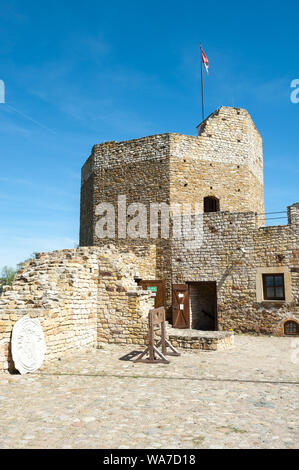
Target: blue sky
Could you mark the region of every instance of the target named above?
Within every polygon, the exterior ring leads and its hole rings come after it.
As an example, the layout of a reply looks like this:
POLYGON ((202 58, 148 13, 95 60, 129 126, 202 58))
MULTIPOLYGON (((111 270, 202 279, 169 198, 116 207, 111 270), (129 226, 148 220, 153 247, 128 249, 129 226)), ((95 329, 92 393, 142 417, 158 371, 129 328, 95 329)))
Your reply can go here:
POLYGON ((195 135, 195 127, 201 120, 200 69, 200 41, 210 61, 210 75, 205 81, 207 115, 221 105, 247 108, 264 139, 264 170, 266 211, 281 211, 298 200, 298 157, 299 105, 290 102, 290 82, 299 77, 298 23, 299 7, 295 2, 263 2, 217 1, 211 2, 166 0, 136 1, 52 0, 48 2, 12 0, 0 0, 0 78, 6 85, 6 104, 0 104, 0 152, 1 162, 0 185, 0 269, 5 265, 12 266, 30 256, 32 252, 74 247, 78 240, 79 224, 80 168, 89 155, 93 144, 108 140, 124 140, 157 133, 172 132, 195 135))

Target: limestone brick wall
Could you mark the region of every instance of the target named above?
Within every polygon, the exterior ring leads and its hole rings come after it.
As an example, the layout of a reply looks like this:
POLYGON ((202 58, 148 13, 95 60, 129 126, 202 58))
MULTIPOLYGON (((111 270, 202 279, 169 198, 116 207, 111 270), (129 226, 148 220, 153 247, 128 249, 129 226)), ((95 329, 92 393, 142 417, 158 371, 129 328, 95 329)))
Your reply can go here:
MULTIPOLYGON (((171 133, 151 136, 123 142, 107 142, 93 146, 91 155, 82 168, 80 240, 80 245, 101 245, 108 242, 96 238, 96 223, 98 218, 95 213, 97 205, 102 202, 113 203, 116 213, 116 221, 118 221, 118 196, 125 194, 127 205, 138 202, 146 205, 149 214, 149 206, 150 202, 179 203, 199 203, 203 210, 203 200, 205 196, 217 196, 220 200, 220 208, 225 211, 240 212, 254 211, 260 213, 264 213, 262 140, 246 110, 225 107, 221 107, 205 120, 201 125, 198 137, 171 133)), ((150 243, 159 243, 148 238, 140 240, 131 240, 126 237, 116 238, 117 244, 128 246, 144 245, 150 243)), ((127 224, 133 218, 127 214, 127 224)))
MULTIPOLYGON (((133 251, 143 263, 141 262, 139 275, 144 279, 161 279, 166 271, 171 268, 169 241, 162 239, 153 239, 148 236, 144 238, 119 238, 117 233, 118 225, 118 196, 122 195, 126 196, 126 208, 133 202, 143 203, 147 208, 147 224, 149 233, 150 221, 150 215, 149 206, 150 202, 165 202, 169 205, 169 134, 163 134, 120 143, 110 142, 93 146, 92 154, 82 169, 80 245, 92 245, 103 246, 109 243, 115 243, 122 252, 133 251), (116 226, 115 239, 101 239, 97 237, 96 224, 99 218, 95 214, 97 205, 102 202, 112 203, 115 209, 115 216, 116 226)), ((126 225, 132 221, 134 214, 126 214, 126 225)), ((170 279, 170 272, 166 278, 170 279)))
MULTIPOLYGON (((136 269, 140 272, 144 273, 143 268, 144 264, 142 259, 138 259, 133 253, 122 253, 113 246, 111 244, 106 256, 102 255, 99 264, 99 274, 97 316, 97 336, 98 344, 105 343, 138 344, 146 344, 148 336, 148 314, 149 310, 152 306, 150 300, 150 294, 137 285, 134 279, 136 269), (115 257, 112 265, 111 261, 111 257, 115 257)), ((150 265, 146 268, 149 272, 150 265)))
POLYGON ((254 125, 250 116, 246 110, 227 107, 221 107, 210 116, 200 125, 198 137, 171 134, 170 147, 170 197, 172 202, 200 203, 203 211, 203 200, 205 196, 214 196, 220 199, 220 211, 241 212, 254 211, 260 213, 264 213, 263 176, 263 162, 262 139, 254 125))
POLYGON ((0 299, 0 342, 1 346, 0 363, 7 367, 7 355, 13 326, 16 321, 26 314, 40 319, 46 337, 47 347, 46 360, 59 356, 62 352, 75 347, 81 347, 96 344, 96 318, 97 292, 97 269, 96 258, 87 256, 84 260, 84 249, 80 254, 75 250, 62 251, 42 254, 37 255, 36 259, 29 260, 18 273, 12 286, 6 288, 0 299))
POLYGON ((174 347, 180 347, 186 349, 197 349, 213 351, 221 351, 225 350, 230 349, 234 346, 234 334, 231 332, 205 332, 205 336, 193 336, 191 331, 185 330, 180 330, 181 334, 173 335, 170 329, 169 336, 169 340, 174 347))
MULTIPOLYGON (((118 221, 118 196, 125 195, 128 204, 139 202, 147 204, 152 201, 169 203, 169 134, 161 134, 123 142, 109 142, 95 145, 89 158, 82 168, 81 213, 80 245, 99 245, 103 244, 102 240, 97 239, 95 231, 96 219, 92 217, 98 204, 102 202, 108 202, 114 205, 116 212, 116 221, 118 221), (92 230, 92 241, 89 234, 92 230)), ((133 216, 128 214, 127 221, 133 216)))
POLYGON ((253 211, 263 214, 264 212, 263 186, 249 170, 247 165, 243 165, 231 163, 221 163, 217 162, 209 163, 194 159, 191 153, 185 156, 184 160, 172 157, 170 168, 170 192, 171 202, 176 203, 188 203, 193 205, 198 203, 201 211, 203 212, 204 204, 204 197, 211 196, 219 198, 221 211, 241 212, 253 211))
MULTIPOLYGON (((91 174, 88 179, 82 183, 81 188, 81 204, 80 227, 80 232, 79 236, 81 241, 84 240, 81 244, 83 246, 92 246, 94 237, 94 218, 95 218, 93 201, 94 197, 94 183, 95 179, 94 174, 91 174)), ((89 158, 89 163, 91 160, 89 158)))
POLYGON ((295 203, 287 208, 288 218, 289 224, 293 224, 295 227, 297 223, 298 225, 299 223, 299 203, 295 203))
POLYGON ((18 273, 12 285, 5 288, 0 298, 0 369, 6 369, 13 366, 10 354, 10 344, 12 329, 16 321, 25 315, 39 319, 43 329, 47 346, 45 362, 56 359, 69 351, 96 346, 104 342, 134 342, 143 344, 146 339, 147 323, 147 316, 150 305, 150 294, 140 289, 134 280, 135 270, 139 265, 134 254, 118 253, 114 246, 102 248, 94 247, 84 247, 76 249, 37 254, 35 259, 29 260, 18 273), (118 328, 122 330, 120 335, 118 328))
MULTIPOLYGON (((200 127, 198 137, 175 134, 161 134, 123 142, 108 142, 95 145, 89 158, 82 169, 80 240, 80 245, 95 245, 102 246, 111 242, 124 251, 134 251, 137 255, 142 249, 145 264, 154 266, 153 279, 166 279, 168 319, 170 319, 172 265, 172 246, 169 240, 160 238, 156 239, 150 237, 150 202, 190 204, 198 203, 202 211, 204 196, 215 196, 220 199, 220 207, 221 211, 240 212, 254 211, 260 213, 264 213, 262 140, 246 110, 226 107, 221 107, 205 120, 200 127), (140 238, 118 237, 118 199, 119 195, 126 196, 126 208, 132 203, 143 203, 147 210, 147 236, 140 238), (108 202, 114 205, 116 222, 115 239, 97 238, 96 230, 97 222, 100 218, 96 213, 96 208, 100 202, 108 202)), ((134 218, 134 214, 126 214, 127 227, 134 218)), ((264 218, 260 216, 257 220, 262 224, 264 218)))
POLYGON ((263 166, 262 139, 253 122, 247 110, 244 109, 222 106, 209 116, 198 127, 198 134, 201 150, 204 154, 204 160, 215 161, 226 163, 246 164, 251 172, 255 175, 261 183, 263 180, 263 166))
MULTIPOLYGON (((203 221, 204 233, 202 247, 193 249, 185 246, 184 240, 172 240, 172 282, 176 283, 200 281, 217 281, 218 326, 220 330, 233 329, 240 332, 253 332, 271 334, 278 334, 279 324, 285 318, 298 318, 299 307, 298 244, 298 224, 291 223, 282 226, 258 227, 255 213, 237 213, 222 212, 203 215, 203 221), (263 272, 284 273, 289 294, 285 301, 265 301, 257 296, 263 272)), ((297 204, 288 210, 293 214, 293 221, 297 219, 294 214, 297 204)))

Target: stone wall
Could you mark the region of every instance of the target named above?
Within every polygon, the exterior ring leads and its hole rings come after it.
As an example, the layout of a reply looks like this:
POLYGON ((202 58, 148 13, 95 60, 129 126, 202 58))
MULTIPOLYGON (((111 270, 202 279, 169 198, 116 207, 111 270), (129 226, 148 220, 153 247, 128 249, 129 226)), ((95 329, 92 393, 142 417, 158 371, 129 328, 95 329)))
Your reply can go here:
MULTIPOLYGON (((144 266, 150 266, 154 269, 151 274, 147 272, 139 273, 143 279, 161 279, 170 267, 170 254, 169 241, 162 239, 153 239, 149 236, 145 238, 128 238, 125 233, 124 238, 118 237, 118 197, 124 195, 126 199, 125 206, 136 202, 144 204, 149 209, 149 202, 165 202, 169 205, 169 134, 163 134, 119 143, 111 142, 94 146, 91 156, 82 169, 80 241, 80 245, 91 245, 104 246, 108 243, 115 243, 122 252, 133 251, 139 258, 144 260, 144 266), (102 239, 97 237, 96 223, 100 217, 96 217, 96 207, 101 202, 107 202, 112 203, 115 209, 115 222, 116 227, 115 239, 102 239)), ((128 226, 132 221, 134 214, 126 213, 125 222, 128 226)), ((147 222, 149 229, 150 223, 150 213, 148 209, 147 222)), ((168 272, 167 279, 171 278, 168 272)))
MULTIPOLYGON (((149 203, 154 202, 170 204, 175 203, 198 203, 203 211, 203 199, 207 196, 216 196, 220 201, 220 209, 224 211, 241 212, 254 211, 260 213, 264 213, 262 140, 246 110, 225 107, 221 107, 202 123, 198 137, 170 133, 151 136, 123 142, 108 142, 94 146, 91 155, 82 168, 80 246, 101 245, 108 242, 96 237, 96 225, 97 221, 96 208, 99 203, 108 202, 114 204, 118 224, 118 196, 125 194, 127 205, 138 202, 146 205, 149 219, 149 203)), ((133 248, 137 245, 158 244, 165 254, 165 248, 161 240, 151 240, 150 235, 141 241, 129 239, 126 235, 118 237, 116 229, 115 238, 118 244, 133 248)), ((129 224, 134 214, 127 214, 126 221, 129 224)), ((159 271, 159 260, 156 267, 159 271)))
MULTIPOLYGON (((39 318, 45 333, 47 348, 45 361, 57 359, 60 355, 78 348, 93 347, 105 342, 144 344, 147 340, 147 314, 151 305, 150 294, 138 287, 134 278, 166 280, 166 310, 171 314, 171 285, 192 282, 217 282, 217 323, 220 330, 233 330, 281 335, 285 319, 298 319, 299 281, 299 256, 298 241, 299 203, 288 207, 288 225, 264 228, 263 173, 262 140, 246 110, 221 107, 198 126, 198 137, 175 134, 163 134, 122 142, 108 142, 94 146, 91 155, 82 169, 80 237, 80 248, 40 254, 28 261, 18 273, 12 285, 5 288, 0 298, 0 369, 11 367, 10 344, 12 328, 16 321, 24 315, 39 318), (220 199, 220 212, 203 214, 203 240, 201 245, 188 244, 184 238, 162 238, 160 230, 157 238, 150 234, 150 203, 183 204, 198 204, 203 212, 203 200, 207 195, 220 199), (286 285, 286 301, 264 301, 261 284, 262 273, 283 273, 286 285), (97 206, 100 202, 112 203, 115 209, 116 231, 111 239, 99 238, 97 206), (134 227, 137 208, 130 212, 126 208, 133 203, 143 203, 147 210, 147 233, 143 236, 127 237, 127 227, 134 227), (118 196, 126 196, 124 226, 118 215, 118 196), (119 226, 125 227, 125 231, 119 234, 119 226)), ((192 338, 182 334, 181 343, 191 347, 192 338)))
POLYGON ((181 283, 199 281, 216 281, 217 290, 218 329, 223 330, 233 329, 238 332, 251 332, 271 334, 279 334, 279 325, 284 319, 291 318, 298 319, 299 307, 299 268, 298 231, 299 225, 292 222, 298 220, 295 214, 299 209, 298 203, 288 208, 288 213, 293 215, 288 225, 263 227, 259 227, 255 213, 235 213, 223 212, 203 214, 203 243, 199 248, 186 247, 184 240, 172 240, 172 283, 181 283), (286 286, 286 301, 265 301, 260 293, 262 273, 284 273, 286 286))
POLYGON ((25 315, 39 319, 45 334, 46 346, 45 362, 56 359, 69 351, 96 346, 104 342, 115 342, 144 344, 147 337, 147 316, 150 305, 150 294, 140 289, 134 280, 135 270, 139 269, 143 273, 143 260, 139 263, 134 254, 119 253, 112 246, 104 248, 91 247, 37 254, 35 259, 29 260, 18 273, 12 285, 5 288, 0 298, 0 370, 12 367, 10 352, 10 344, 12 329, 16 321, 25 315))
POLYGON ((241 212, 254 211, 260 213, 264 213, 263 176, 263 162, 262 139, 254 125, 250 116, 246 110, 227 107, 221 107, 207 118, 199 127, 199 136, 195 137, 175 134, 171 134, 170 147, 171 158, 170 169, 170 198, 172 202, 187 203, 200 203, 203 209, 203 200, 205 196, 216 196, 220 201, 220 211, 241 212))
MULTIPOLYGON (((151 238, 149 229, 144 237, 132 239, 125 234, 112 240, 121 252, 132 251, 139 255, 143 251, 144 266, 152 266, 152 279, 164 279, 166 283, 166 295, 167 319, 171 320, 172 285, 180 282, 217 281, 218 328, 269 333, 278 333, 277 324, 289 315, 296 315, 298 311, 298 269, 297 264, 298 250, 296 233, 299 216, 297 204, 288 208, 289 225, 264 228, 263 166, 262 139, 247 111, 242 109, 221 107, 199 125, 197 137, 177 134, 161 134, 119 143, 111 142, 95 145, 89 158, 82 169, 81 218, 81 231, 80 244, 104 245, 109 239, 99 239, 96 234, 97 220, 96 207, 101 202, 110 202, 115 206, 117 223, 118 195, 126 195, 126 207, 132 203, 144 203, 147 209, 147 220, 149 228, 149 206, 151 202, 171 204, 199 204, 199 209, 203 211, 203 201, 206 196, 217 197, 220 201, 220 212, 204 214, 204 240, 202 246, 196 248, 188 247, 183 239, 163 239, 160 232, 158 238, 151 238), (264 302, 260 294, 260 285, 262 273, 266 268, 283 270, 289 293, 285 302, 264 302)), ((135 214, 126 214, 125 222, 130 225, 135 214)), ((150 280, 148 271, 142 278, 150 280)))
MULTIPOLYGON (((92 148, 92 153, 82 169, 81 210, 80 235, 80 245, 102 245, 108 242, 97 238, 96 231, 96 223, 98 218, 95 214, 97 205, 101 202, 111 203, 115 206, 116 224, 118 229, 118 196, 125 195, 127 205, 137 202, 141 202, 147 205, 152 201, 169 203, 169 134, 164 134, 118 143, 112 142, 96 145, 92 148)), ((127 246, 125 235, 124 240, 120 237, 118 243, 127 246)), ((133 215, 127 214, 126 221, 128 224, 133 215)), ((138 240, 132 240, 132 246, 139 245, 138 240)))
MULTIPOLYGON (((170 133, 151 136, 123 142, 107 142, 93 146, 91 155, 82 168, 80 239, 80 246, 94 245, 103 246, 112 241, 121 251, 133 251, 138 255, 143 248, 145 262, 154 266, 153 279, 166 279, 167 315, 170 320, 172 265, 172 248, 170 240, 161 237, 151 238, 150 229, 150 203, 183 204, 199 204, 199 208, 203 211, 203 201, 205 196, 214 196, 220 199, 220 211, 243 212, 254 211, 260 214, 264 213, 262 140, 246 110, 226 107, 221 107, 210 116, 200 125, 198 137, 170 133), (118 196, 126 196, 125 208, 134 203, 143 203, 147 211, 147 234, 143 237, 128 237, 127 232, 118 237, 118 196), (115 211, 115 238, 98 238, 97 233, 97 224, 102 216, 96 213, 98 204, 105 202, 112 203, 115 211)), ((126 213, 125 218, 125 226, 134 223, 135 213, 126 213)), ((258 222, 262 225, 264 216, 260 215, 258 222)))
POLYGON ((205 334, 200 336, 194 334, 194 331, 186 330, 180 330, 179 329, 180 333, 174 335, 170 329, 169 335, 169 339, 173 346, 182 348, 187 349, 198 349, 206 351, 222 351, 234 347, 234 337, 233 333, 229 332, 225 332, 219 331, 215 332, 209 331, 205 332, 205 334))

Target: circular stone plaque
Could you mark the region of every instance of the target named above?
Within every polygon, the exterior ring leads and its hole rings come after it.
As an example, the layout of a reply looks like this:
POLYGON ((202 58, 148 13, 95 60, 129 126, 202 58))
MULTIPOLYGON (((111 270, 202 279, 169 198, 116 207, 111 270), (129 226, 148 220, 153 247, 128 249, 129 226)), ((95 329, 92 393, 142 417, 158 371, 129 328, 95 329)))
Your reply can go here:
POLYGON ((25 316, 15 323, 12 334, 12 357, 16 368, 21 374, 25 374, 29 372, 33 372, 40 368, 43 362, 45 352, 46 348, 43 331, 39 320, 25 316))

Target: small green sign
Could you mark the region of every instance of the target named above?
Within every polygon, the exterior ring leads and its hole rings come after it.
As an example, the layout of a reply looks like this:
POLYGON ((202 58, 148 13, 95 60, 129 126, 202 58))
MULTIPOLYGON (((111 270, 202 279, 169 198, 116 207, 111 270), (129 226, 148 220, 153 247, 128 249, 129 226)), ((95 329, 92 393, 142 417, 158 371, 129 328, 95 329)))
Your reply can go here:
POLYGON ((157 286, 149 286, 148 285, 147 290, 153 292, 157 292, 157 286))

